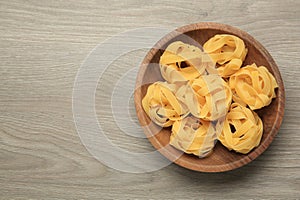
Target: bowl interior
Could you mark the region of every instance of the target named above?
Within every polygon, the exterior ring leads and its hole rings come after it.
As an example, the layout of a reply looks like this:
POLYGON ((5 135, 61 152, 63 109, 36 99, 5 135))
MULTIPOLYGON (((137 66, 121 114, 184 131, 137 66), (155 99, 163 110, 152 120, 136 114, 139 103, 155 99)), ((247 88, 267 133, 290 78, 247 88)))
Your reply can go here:
POLYGON ((187 154, 182 154, 179 159, 174 160, 181 152, 168 145, 171 132, 171 128, 166 128, 162 129, 155 124, 143 129, 153 146, 169 159, 182 166, 196 171, 213 172, 227 171, 245 165, 262 153, 269 145, 278 131, 283 116, 284 100, 284 90, 279 70, 273 59, 263 46, 248 34, 236 28, 227 25, 212 23, 200 23, 182 27, 169 34, 164 37, 149 51, 142 64, 137 77, 137 87, 135 91, 135 100, 137 115, 142 126, 149 124, 151 120, 146 114, 141 106, 141 102, 147 91, 149 83, 163 79, 160 73, 158 64, 154 65, 148 63, 159 63, 159 60, 166 47, 171 43, 178 40, 195 45, 202 45, 210 38, 217 34, 224 34, 224 33, 236 35, 242 39, 248 49, 248 53, 243 65, 255 63, 259 66, 264 65, 273 74, 279 85, 279 87, 276 91, 277 96, 269 106, 265 107, 260 110, 256 111, 263 121, 264 131, 260 145, 254 149, 249 153, 245 155, 228 150, 218 142, 215 147, 212 154, 208 157, 201 159, 195 156, 187 154), (157 131, 160 131, 153 136, 157 131))

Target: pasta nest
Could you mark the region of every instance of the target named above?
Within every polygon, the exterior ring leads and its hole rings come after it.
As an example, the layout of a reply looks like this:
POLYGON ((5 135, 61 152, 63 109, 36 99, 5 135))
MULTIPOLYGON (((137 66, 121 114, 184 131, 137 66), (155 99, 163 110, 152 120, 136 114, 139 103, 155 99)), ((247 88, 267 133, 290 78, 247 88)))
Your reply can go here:
POLYGON ((210 57, 197 47, 192 45, 186 44, 180 41, 178 41, 170 44, 165 50, 163 54, 160 59, 160 70, 163 77, 167 82, 172 83, 183 81, 193 80, 201 75, 206 74, 210 72, 216 71, 213 62, 210 57))
POLYGON ((189 82, 190 87, 192 88, 192 92, 188 92, 186 95, 186 103, 192 115, 196 116, 195 117, 211 121, 217 120, 221 117, 225 116, 232 101, 232 93, 228 85, 222 78, 217 75, 211 74, 213 75, 204 75, 196 79, 189 82))
POLYGON ((226 117, 224 123, 220 122, 220 120, 217 124, 217 129, 222 130, 221 134, 218 137, 219 141, 230 150, 233 150, 245 154, 252 150, 253 148, 258 146, 260 142, 263 132, 263 125, 262 121, 257 114, 253 111, 237 103, 233 103, 230 108, 229 112, 226 117))
POLYGON ((200 157, 204 157, 208 155, 212 150, 216 142, 217 137, 214 125, 210 122, 199 119, 192 116, 189 116, 181 120, 174 122, 172 129, 172 133, 170 137, 170 144, 178 149, 183 151, 187 153, 196 155, 200 157))
POLYGON ((211 38, 203 45, 203 49, 204 49, 206 53, 208 53, 214 62, 219 64, 218 71, 221 76, 225 78, 229 77, 240 69, 248 51, 243 41, 239 38, 235 36, 226 34, 218 34, 211 38))
POLYGON ((268 71, 266 67, 263 66, 257 67, 255 63, 244 67, 230 77, 229 81, 229 85, 233 93, 233 100, 243 105, 248 105, 252 110, 259 109, 270 104, 272 99, 276 97, 275 90, 278 86, 276 81, 273 75, 268 71))
POLYGON ((189 114, 188 108, 185 103, 185 95, 187 87, 186 85, 170 84, 163 82, 155 82, 149 86, 146 94, 142 101, 142 105, 144 109, 147 114, 151 119, 153 121, 157 124, 163 127, 167 127, 172 125, 176 120, 180 120, 185 117, 189 114))

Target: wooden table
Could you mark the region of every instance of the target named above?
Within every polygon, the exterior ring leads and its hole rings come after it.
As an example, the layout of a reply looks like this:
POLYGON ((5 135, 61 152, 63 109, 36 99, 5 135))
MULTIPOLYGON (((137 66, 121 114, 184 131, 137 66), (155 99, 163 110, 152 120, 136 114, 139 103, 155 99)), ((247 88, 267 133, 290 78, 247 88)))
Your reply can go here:
MULTIPOLYGON (((149 1, 141 2, 136 0, 120 1, 56 1, 52 0, 40 1, 2 0, 0 4, 0 66, 0 199, 176 199, 300 199, 300 145, 299 124, 300 116, 300 58, 299 54, 300 44, 300 2, 291 0, 257 1, 163 1, 149 1), (210 21, 230 24, 248 32, 265 46, 278 64, 285 84, 286 94, 286 108, 284 120, 279 133, 267 151, 250 164, 233 171, 222 173, 201 173, 187 170, 173 164, 154 172, 136 174, 121 172, 107 167, 89 154, 81 142, 76 130, 72 110, 72 92, 76 74, 85 58, 96 45, 113 36, 124 31, 147 26, 175 28, 187 24, 201 21, 210 21)), ((122 133, 112 118, 107 117, 110 111, 110 90, 119 78, 144 55, 147 49, 128 53, 114 61, 99 81, 96 93, 96 109, 99 121, 108 137, 114 144, 131 151, 142 152, 153 151, 153 148, 146 139, 130 137, 122 133)), ((131 99, 129 107, 134 107, 131 99)))

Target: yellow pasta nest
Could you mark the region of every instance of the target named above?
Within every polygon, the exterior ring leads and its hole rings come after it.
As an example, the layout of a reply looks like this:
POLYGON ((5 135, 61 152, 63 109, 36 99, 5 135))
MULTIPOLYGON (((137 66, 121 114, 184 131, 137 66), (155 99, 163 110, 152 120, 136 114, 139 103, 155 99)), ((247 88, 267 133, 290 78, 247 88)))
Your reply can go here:
POLYGON ((184 42, 176 41, 178 42, 171 43, 166 49, 160 59, 160 67, 161 73, 164 79, 170 83, 174 83, 176 82, 183 81, 192 80, 206 73, 211 69, 212 71, 214 68, 214 64, 209 56, 202 51, 197 47, 183 43, 184 42))
POLYGON ((157 124, 163 127, 167 127, 173 125, 174 121, 179 120, 183 118, 189 114, 189 111, 187 107, 184 102, 184 97, 186 85, 169 84, 165 82, 155 82, 149 86, 147 92, 146 96, 142 99, 142 105, 144 109, 147 114, 151 119, 153 121, 157 124))
POLYGON ((234 101, 244 105, 248 105, 252 110, 259 109, 270 104, 272 100, 272 98, 276 97, 275 90, 278 86, 276 81, 272 74, 263 66, 257 67, 255 63, 244 67, 230 77, 229 81, 229 85, 233 93, 233 99, 234 101))
POLYGON ((170 144, 176 148, 183 151, 187 153, 196 155, 200 157, 204 157, 208 155, 212 150, 215 144, 217 138, 215 129, 212 123, 207 121, 206 121, 190 116, 178 121, 175 121, 172 127, 172 133, 170 139, 170 144))
POLYGON ((225 115, 226 115, 228 109, 231 103, 232 99, 232 94, 230 89, 227 83, 221 78, 217 75, 204 75, 200 77, 191 81, 190 80, 190 85, 193 91, 186 94, 186 103, 192 115, 199 118, 212 121, 216 120, 225 115))
POLYGON ((223 126, 222 129, 223 129, 221 133, 218 137, 219 141, 226 147, 231 150, 245 154, 252 150, 253 148, 258 146, 260 142, 262 136, 263 130, 263 125, 261 120, 256 113, 245 107, 237 103, 233 103, 226 117, 224 124, 218 122, 217 126, 223 126))
POLYGON ((206 53, 208 53, 215 63, 217 63, 220 65, 217 70, 221 76, 226 78, 238 71, 242 65, 243 62, 247 54, 247 49, 245 46, 244 41, 239 38, 235 36, 226 34, 218 34, 220 35, 216 35, 208 40, 203 46, 204 49, 206 53))

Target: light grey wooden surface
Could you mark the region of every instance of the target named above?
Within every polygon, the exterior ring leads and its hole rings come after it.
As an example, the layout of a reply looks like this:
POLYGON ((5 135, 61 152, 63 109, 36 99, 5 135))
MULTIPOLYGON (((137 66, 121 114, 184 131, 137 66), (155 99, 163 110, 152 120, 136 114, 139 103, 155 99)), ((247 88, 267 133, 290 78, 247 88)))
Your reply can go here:
MULTIPOLYGON (((263 1, 228 1, 224 0, 206 1, 139 1, 135 0, 117 1, 68 1, 0 0, 0 167, 0 199, 176 199, 300 199, 300 193, 300 103, 300 50, 300 1, 285 0, 263 1), (209 174, 190 171, 173 164, 158 171, 141 174, 130 174, 108 168, 92 157, 83 146, 76 131, 72 113, 72 89, 76 74, 81 64, 90 51, 99 43, 116 34, 128 30, 146 26, 175 28, 183 25, 202 21, 211 21, 229 24, 245 30, 257 39, 268 49, 280 68, 286 89, 286 110, 283 124, 279 133, 267 151, 253 162, 239 169, 224 173, 209 174)), ((126 68, 143 56, 146 50, 128 53, 115 61, 99 82, 96 95, 96 107, 99 121, 108 133, 108 137, 116 144, 132 151, 144 152, 154 150, 146 139, 135 139, 122 135, 112 119, 105 118, 105 113, 110 111, 109 98, 111 86, 116 79, 126 72, 126 68)))

